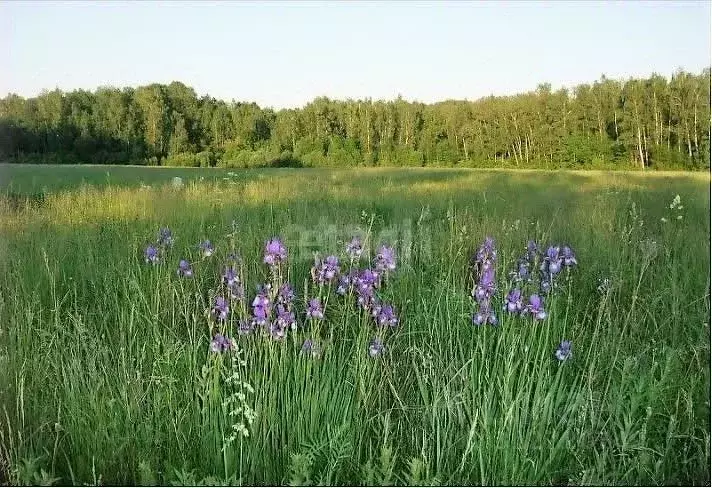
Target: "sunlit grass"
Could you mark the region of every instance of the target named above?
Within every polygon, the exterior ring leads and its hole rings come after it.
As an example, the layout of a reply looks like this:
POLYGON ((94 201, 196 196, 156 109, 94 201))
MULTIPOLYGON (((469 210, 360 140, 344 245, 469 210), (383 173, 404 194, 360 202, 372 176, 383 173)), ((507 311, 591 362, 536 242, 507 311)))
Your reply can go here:
MULTIPOLYGON (((26 170, 4 188, 29 195, 48 186, 42 201, 2 200, 0 224, 0 371, 2 442, 0 472, 14 483, 65 483, 426 484, 709 484, 709 298, 709 175, 576 172, 433 170, 284 170, 236 172, 234 177, 215 171, 92 167, 26 170), (229 246, 233 220, 237 226, 235 244, 245 261, 248 294, 268 276, 259 258, 264 240, 290 229, 371 227, 372 235, 396 226, 402 241, 411 235, 410 262, 404 261, 385 293, 400 311, 401 326, 386 338, 388 354, 374 361, 366 355, 368 341, 376 331, 351 307, 335 306, 324 332, 324 356, 313 361, 298 354, 306 333, 298 330, 283 345, 252 336, 238 340, 248 362, 242 373, 256 391, 251 401, 258 414, 249 437, 222 450, 231 421, 220 406, 231 390, 214 376, 230 370, 229 358, 210 356, 208 308, 229 246), (504 317, 499 328, 473 326, 466 270, 468 258, 486 234, 494 236, 500 249, 499 276, 503 278, 529 238, 573 245, 580 263, 568 288, 550 306, 550 317, 544 324, 504 317), (150 268, 143 263, 142 251, 164 224, 172 229, 177 241, 165 264, 150 268), (562 338, 574 341, 574 358, 560 365, 552 355, 562 338), (174 272, 180 257, 195 260, 195 280, 180 280, 174 272), (207 237, 219 247, 216 256, 199 261, 196 245, 207 237), (681 219, 667 206, 677 193, 684 204, 681 219), (610 278, 613 287, 603 294, 596 290, 601 278, 610 278), (170 182, 175 173, 183 176, 185 185, 177 190, 170 182), (52 171, 63 177, 53 188, 52 171), (81 175, 97 186, 81 186, 81 175), (108 182, 96 176, 112 172, 108 182)), ((299 254, 299 242, 286 242, 292 253, 290 276, 300 296, 311 265, 310 248, 299 254)), ((343 242, 338 242, 321 253, 342 252, 343 242)), ((498 302, 507 290, 501 281, 498 302)))

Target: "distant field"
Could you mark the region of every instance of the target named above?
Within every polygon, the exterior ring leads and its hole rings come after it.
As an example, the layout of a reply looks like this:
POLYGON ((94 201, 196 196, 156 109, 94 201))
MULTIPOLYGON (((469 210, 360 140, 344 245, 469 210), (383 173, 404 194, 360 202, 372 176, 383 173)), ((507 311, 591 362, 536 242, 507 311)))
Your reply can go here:
POLYGON ((322 169, 283 168, 270 170, 258 169, 190 168, 133 166, 72 165, 36 165, 0 164, 0 191, 27 194, 73 189, 85 184, 101 187, 118 186, 162 185, 170 182, 173 177, 179 177, 187 181, 219 182, 245 180, 266 175, 278 175, 284 177, 311 175, 341 175, 366 179, 380 177, 405 182, 412 180, 424 181, 455 179, 465 176, 473 178, 477 175, 542 175, 546 178, 561 178, 565 175, 577 178, 577 181, 595 181, 598 186, 627 180, 630 176, 639 181, 666 179, 671 178, 695 181, 709 181, 709 172, 653 171, 644 173, 637 171, 560 170, 556 171, 531 169, 515 170, 452 168, 433 169, 429 168, 370 168, 322 169))
POLYGON ((0 477, 13 483, 194 484, 577 484, 709 484, 710 450, 710 178, 708 174, 424 169, 312 169, 238 170, 79 166, 4 166, 0 166, 0 404, 0 477), (394 305, 398 325, 378 326, 383 309, 360 310, 357 287, 341 298, 336 283, 318 285, 310 277, 315 253, 340 257, 340 275, 373 263, 382 243, 394 247, 397 265, 375 291, 382 302, 394 305), (526 306, 541 287, 539 271, 552 244, 570 245, 579 263, 556 274, 557 288, 544 298, 545 320, 505 312, 509 291, 521 288, 526 306), (498 325, 474 325, 472 316, 480 309, 470 292, 483 273, 470 270, 470 260, 487 235, 496 241, 496 289, 489 290, 498 325), (294 286, 296 329, 277 334, 276 288, 287 280, 294 286), (246 334, 258 283, 273 283, 269 324, 246 334), (530 267, 533 282, 517 282, 511 274, 532 238, 542 249, 530 267), (232 298, 221 277, 233 251, 242 257, 236 268, 247 298, 232 298), (279 235, 289 256, 272 275, 264 262, 265 240, 279 235), (351 263, 344 247, 354 235, 365 238, 362 260, 351 263), (321 297, 325 320, 306 319, 307 298, 321 297), (235 340, 239 351, 211 352, 218 332, 235 340), (160 227, 172 230, 174 244, 164 248, 155 241, 160 227), (223 320, 210 313, 220 295, 231 305, 223 320), (208 238, 216 251, 205 257, 197 245, 208 238), (145 262, 149 244, 158 248, 156 265, 145 262), (179 276, 179 260, 188 261, 194 276, 179 276), (312 339, 319 356, 302 351, 305 339, 312 339), (563 340, 571 341, 571 357, 560 352, 563 340))

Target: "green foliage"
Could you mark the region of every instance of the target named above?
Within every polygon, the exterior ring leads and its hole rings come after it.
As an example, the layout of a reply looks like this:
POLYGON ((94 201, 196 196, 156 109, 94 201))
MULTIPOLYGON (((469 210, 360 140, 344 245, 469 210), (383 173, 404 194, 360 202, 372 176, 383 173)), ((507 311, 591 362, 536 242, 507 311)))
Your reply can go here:
MULTIPOLYGON (((247 169, 2 166, 0 213, 0 471, 12 484, 225 485, 708 485, 710 458, 709 175, 699 174, 441 169, 247 169), (374 361, 365 352, 376 329, 337 300, 328 302, 322 357, 309 359, 298 352, 308 331, 301 326, 280 343, 256 336, 236 336, 245 364, 207 352, 212 328, 206 315, 233 241, 244 262, 249 300, 255 295, 253 285, 269 278, 261 257, 265 236, 282 235, 290 249, 289 276, 295 285, 309 279, 312 249, 300 251, 300 229, 322 236, 322 222, 349 236, 355 227, 399 239, 399 269, 384 290, 400 312, 401 324, 388 333, 386 354, 374 361), (528 239, 571 244, 580 260, 569 286, 547 304, 549 319, 538 324, 501 314, 499 327, 473 327, 466 269, 472 252, 486 234, 498 239, 498 308, 508 287, 503 280, 528 239), (176 241, 159 266, 145 266, 141 252, 163 224, 171 227, 176 241), (246 405, 257 413, 247 435, 232 436, 246 405), (552 354, 562 339, 573 340, 573 358, 560 365, 552 354), (175 275, 179 259, 190 259, 196 275, 188 281, 175 275), (203 260, 195 247, 205 237, 216 243, 216 254, 203 260), (240 401, 243 380, 255 390, 240 401), (599 279, 609 277, 610 287, 598 291, 599 279), (179 189, 170 184, 176 175, 185 181, 179 189), (676 193, 682 203, 669 205, 676 193)), ((319 246, 321 252, 342 252, 342 244, 319 246)))
POLYGON ((403 166, 557 168, 606 168, 709 169, 710 141, 710 68, 697 75, 679 71, 668 80, 654 73, 649 79, 611 80, 604 77, 595 82, 552 93, 550 85, 540 85, 537 90, 511 97, 488 97, 473 102, 449 101, 428 105, 397 100, 388 102, 367 100, 335 101, 321 96, 301 109, 272 110, 250 103, 226 103, 206 96, 198 98, 194 90, 178 82, 122 89, 102 88, 93 93, 81 90, 65 93, 55 90, 27 100, 14 94, 0 100, 0 161, 24 162, 120 164, 124 163, 173 166, 248 168, 282 166, 334 167, 375 166, 403 166))

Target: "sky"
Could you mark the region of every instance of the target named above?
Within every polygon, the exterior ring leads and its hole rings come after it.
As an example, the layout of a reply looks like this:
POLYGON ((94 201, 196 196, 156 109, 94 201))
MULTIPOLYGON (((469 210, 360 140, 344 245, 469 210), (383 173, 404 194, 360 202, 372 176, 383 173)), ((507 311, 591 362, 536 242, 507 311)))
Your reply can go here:
POLYGON ((199 96, 206 94, 228 101, 254 101, 266 108, 300 107, 316 97, 392 99, 398 96, 427 103, 449 99, 476 99, 484 96, 514 94, 535 89, 539 83, 548 82, 555 89, 598 80, 603 73, 610 78, 646 77, 655 72, 668 77, 678 68, 697 73, 711 64, 711 9, 709 1, 499 2, 368 2, 346 1, 322 2, 142 2, 22 2, 0 0, 0 97, 10 93, 33 97, 45 89, 95 89, 100 86, 133 86, 180 81, 194 88, 199 96))

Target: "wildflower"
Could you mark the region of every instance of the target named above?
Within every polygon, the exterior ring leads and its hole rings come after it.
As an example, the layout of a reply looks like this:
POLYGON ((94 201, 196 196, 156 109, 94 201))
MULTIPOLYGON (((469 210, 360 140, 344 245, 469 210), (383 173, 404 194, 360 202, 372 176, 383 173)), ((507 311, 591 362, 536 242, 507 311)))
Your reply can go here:
POLYGON ((473 292, 473 296, 477 301, 488 300, 492 297, 496 290, 495 275, 495 270, 492 268, 488 268, 482 275, 479 282, 476 286, 473 292))
POLYGON ((295 295, 293 288, 290 283, 286 282, 279 287, 277 297, 277 302, 282 304, 289 305, 294 301, 295 295))
POLYGON ((551 275, 556 275, 560 271, 561 267, 562 259, 559 254, 561 249, 557 246, 550 246, 547 250, 546 255, 542 264, 542 270, 547 271, 551 275))
POLYGON ((497 318, 494 312, 492 311, 488 302, 483 302, 480 306, 479 310, 473 314, 472 320, 474 324, 479 325, 483 325, 488 323, 494 326, 498 324, 497 318))
POLYGON ((215 250, 214 246, 213 246, 209 240, 205 240, 199 244, 199 248, 203 256, 204 257, 208 257, 212 256, 215 250))
POLYGON ((350 287, 352 278, 350 275, 341 275, 339 278, 339 283, 337 287, 336 292, 341 295, 345 295, 350 287))
POLYGON ((266 307, 270 305, 271 301, 269 296, 271 288, 271 284, 265 284, 258 288, 258 291, 252 304, 253 307, 266 307))
POLYGON ((364 285, 360 285, 356 288, 357 292, 357 302, 365 311, 372 307, 375 299, 375 292, 373 286, 364 285))
POLYGON ((266 325, 267 322, 271 313, 271 301, 269 295, 271 287, 269 284, 261 286, 252 303, 253 313, 253 323, 256 325, 266 325))
POLYGON ((508 293, 505 300, 506 302, 503 308, 510 313, 520 313, 524 310, 524 306, 521 292, 517 287, 508 293))
POLYGON ((386 326, 395 327, 398 323, 398 319, 395 312, 394 308, 390 305, 378 305, 377 312, 375 316, 378 326, 386 326))
POLYGON ((185 260, 180 260, 179 265, 177 272, 178 276, 187 277, 191 277, 193 276, 193 272, 191 266, 189 262, 185 260))
POLYGON ((229 311, 229 306, 227 302, 224 297, 220 296, 215 299, 215 303, 212 311, 213 317, 217 320, 223 321, 227 318, 229 311))
POLYGON ((528 261, 533 262, 535 261, 537 257, 539 252, 538 247, 535 241, 531 240, 529 240, 527 244, 527 257, 528 261))
POLYGON ((357 237, 353 237, 351 241, 346 245, 346 251, 349 256, 352 260, 358 260, 363 252, 362 241, 357 237))
POLYGON ((159 262, 158 249, 153 246, 148 246, 145 250, 145 261, 148 265, 148 263, 155 265, 159 262))
POLYGON ((273 266, 277 265, 283 261, 287 259, 287 250, 286 248, 279 239, 275 237, 270 240, 266 242, 264 252, 264 263, 273 266))
POLYGON ((321 351, 319 346, 311 339, 306 339, 302 345, 301 352, 306 355, 310 355, 313 357, 319 357, 321 351))
POLYGON ((224 272, 222 276, 223 283, 229 287, 230 287, 240 282, 238 275, 235 269, 231 267, 226 267, 224 272))
POLYGON ((380 355, 384 352, 384 344, 379 338, 375 338, 370 341, 368 352, 370 357, 374 358, 380 355))
POLYGON ((375 272, 370 269, 365 269, 358 275, 358 285, 363 286, 378 287, 380 283, 380 276, 378 272, 375 272))
POLYGON ((233 343, 231 339, 220 334, 215 334, 211 342, 210 346, 210 350, 215 353, 221 353, 225 351, 233 348, 233 343))
POLYGON ((664 217, 663 216, 660 220, 662 221, 660 222, 667 223, 668 221, 668 219, 664 217))
POLYGON ((270 309, 265 306, 253 306, 253 325, 266 325, 270 314, 270 309))
POLYGON ((563 258, 563 262, 564 266, 569 267, 576 265, 577 261, 574 253, 569 246, 563 246, 561 253, 561 257, 563 258))
POLYGON ((517 270, 510 272, 509 276, 515 281, 518 282, 525 281, 529 276, 529 264, 526 259, 520 258, 517 263, 517 270))
POLYGON ((285 328, 289 328, 296 329, 296 321, 294 313, 281 304, 277 304, 277 316, 276 321, 281 327, 285 328))
POLYGON ((323 261, 322 261, 315 257, 315 263, 311 270, 312 279, 316 283, 322 284, 327 283, 331 283, 340 272, 339 261, 336 256, 329 256, 323 261))
POLYGON ((572 345, 571 341, 565 340, 560 343, 555 353, 555 357, 562 362, 568 359, 572 356, 571 345, 572 345))
POLYGON ((173 239, 171 230, 166 227, 159 230, 158 239, 158 244, 162 246, 171 246, 173 243, 173 239))
POLYGON ((527 307, 527 312, 534 316, 537 320, 541 320, 545 319, 547 315, 544 309, 543 299, 537 294, 532 294, 530 297, 528 306, 527 307))
POLYGON ((309 300, 306 313, 307 318, 313 318, 319 320, 323 320, 324 316, 322 305, 319 298, 314 298, 309 300))
POLYGON ((394 271, 396 268, 396 261, 395 252, 392 247, 382 246, 374 259, 374 263, 373 264, 376 271, 394 271))
POLYGON ((487 236, 474 256, 474 260, 477 265, 478 271, 483 271, 492 268, 497 258, 497 251, 495 247, 495 242, 493 238, 487 236))
POLYGON ((244 297, 244 288, 241 282, 238 274, 233 267, 226 267, 224 272, 222 276, 222 281, 227 287, 230 294, 231 299, 238 300, 242 300, 244 297))

